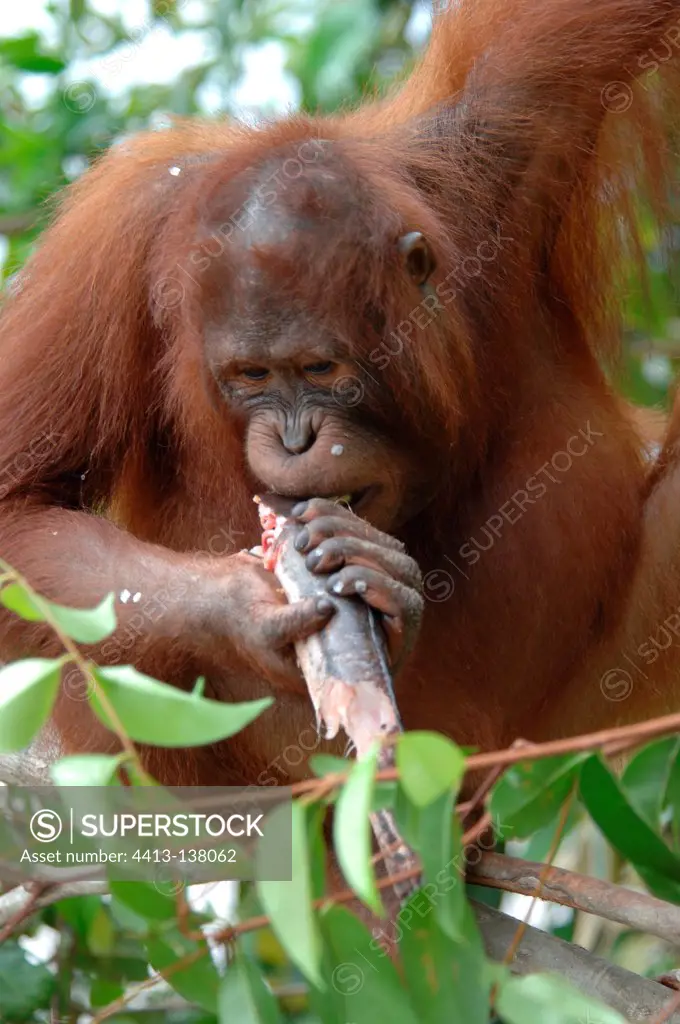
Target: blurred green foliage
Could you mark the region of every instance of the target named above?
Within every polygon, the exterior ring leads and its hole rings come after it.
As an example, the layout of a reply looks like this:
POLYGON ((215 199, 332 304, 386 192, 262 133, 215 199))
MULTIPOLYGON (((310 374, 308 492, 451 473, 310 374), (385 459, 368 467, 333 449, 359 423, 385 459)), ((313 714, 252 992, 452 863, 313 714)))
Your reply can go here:
MULTIPOLYGON (((3 38, 0 18, 0 233, 10 239, 3 272, 10 275, 23 261, 41 223, 41 207, 45 200, 84 169, 89 161, 121 134, 164 124, 170 115, 210 114, 216 117, 238 113, 233 91, 243 77, 248 57, 272 42, 279 48, 291 92, 307 110, 328 110, 357 97, 399 69, 412 56, 405 35, 414 4, 404 0, 290 0, 133 0, 117 5, 122 13, 103 15, 90 0, 53 0, 45 3, 46 29, 3 38), (168 84, 130 80, 153 35, 171 35, 180 48, 166 46, 169 61, 185 46, 187 53, 197 53, 195 62, 179 61, 176 74, 169 74, 159 58, 159 76, 169 80, 168 84)), ((277 109, 276 96, 263 112, 277 109)))

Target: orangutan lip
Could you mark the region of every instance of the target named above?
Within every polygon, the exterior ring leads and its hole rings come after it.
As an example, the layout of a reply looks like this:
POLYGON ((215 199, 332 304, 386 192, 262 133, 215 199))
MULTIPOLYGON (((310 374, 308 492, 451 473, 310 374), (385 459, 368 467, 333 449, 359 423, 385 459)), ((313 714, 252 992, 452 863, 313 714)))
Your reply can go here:
POLYGON ((367 498, 373 493, 374 489, 373 487, 367 487, 351 494, 348 504, 352 511, 356 512, 357 508, 364 504, 367 498))
POLYGON ((348 505, 352 511, 356 512, 357 507, 364 504, 366 499, 376 490, 372 485, 353 492, 340 495, 335 494, 331 495, 316 494, 312 495, 287 495, 271 492, 263 493, 263 498, 272 510, 279 515, 289 515, 293 507, 297 504, 311 500, 316 497, 331 501, 348 505))

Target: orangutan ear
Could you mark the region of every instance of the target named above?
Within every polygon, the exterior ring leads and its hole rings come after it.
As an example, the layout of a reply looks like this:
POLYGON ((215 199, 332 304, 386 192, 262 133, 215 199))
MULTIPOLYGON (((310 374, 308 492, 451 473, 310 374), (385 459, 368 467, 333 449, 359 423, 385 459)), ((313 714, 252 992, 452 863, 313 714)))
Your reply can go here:
POLYGON ((413 231, 404 235, 399 239, 398 248, 404 260, 405 267, 415 285, 422 286, 427 282, 435 268, 436 264, 433 254, 426 240, 421 232, 413 231))

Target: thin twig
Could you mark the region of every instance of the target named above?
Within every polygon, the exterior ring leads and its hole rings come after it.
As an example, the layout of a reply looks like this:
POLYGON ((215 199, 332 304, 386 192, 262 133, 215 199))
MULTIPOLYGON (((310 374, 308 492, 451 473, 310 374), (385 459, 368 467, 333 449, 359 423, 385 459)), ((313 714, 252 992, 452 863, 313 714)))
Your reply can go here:
POLYGON ((673 996, 659 1014, 648 1023, 650 1024, 665 1024, 676 1010, 680 1009, 680 990, 673 995, 673 996))
POLYGON ((44 215, 43 211, 39 209, 30 210, 12 213, 7 213, 0 215, 0 235, 5 235, 9 236, 14 235, 21 234, 39 224, 44 215))
POLYGON ((527 760, 534 760, 606 747, 617 744, 617 751, 638 745, 648 739, 669 734, 680 732, 680 712, 639 723, 581 735, 570 738, 539 743, 530 743, 518 748, 509 748, 498 751, 471 755, 467 760, 466 765, 468 771, 495 766, 507 766, 527 760))
POLYGON ((490 813, 485 813, 473 826, 464 833, 462 840, 462 844, 463 848, 468 845, 476 842, 481 836, 492 824, 492 819, 490 813))
MULTIPOLYGON (((647 740, 671 734, 680 733, 680 712, 634 724, 575 736, 570 738, 537 743, 529 742, 519 747, 515 746, 468 756, 465 769, 469 772, 481 769, 502 768, 525 761, 533 761, 550 757, 605 748, 608 753, 619 752, 639 745, 647 740)), ((292 796, 298 796, 303 793, 314 793, 321 781, 327 785, 341 786, 349 775, 349 771, 329 774, 322 779, 305 780, 291 786, 292 796)), ((387 768, 376 773, 376 779, 383 781, 397 781, 399 776, 397 768, 387 768)))
POLYGON ((0 927, 4 930, 11 919, 20 914, 24 914, 29 903, 33 903, 30 912, 34 912, 55 903, 62 899, 83 895, 102 894, 108 891, 108 883, 101 881, 77 881, 60 884, 44 884, 35 899, 31 899, 31 893, 26 886, 20 885, 0 895, 0 927))
POLYGON ((473 794, 469 801, 457 808, 458 812, 461 816, 463 823, 483 804, 491 790, 502 774, 503 768, 499 766, 494 766, 480 784, 473 794))
POLYGON ((7 578, 11 578, 31 595, 32 600, 40 610, 45 622, 52 630, 71 660, 78 668, 96 694, 109 721, 111 730, 116 734, 126 755, 133 763, 140 777, 150 784, 153 782, 144 769, 138 751, 126 731, 114 707, 93 673, 91 664, 81 653, 77 645, 62 629, 52 613, 47 600, 34 590, 24 576, 0 558, 0 566, 7 578))
POLYGON ((532 897, 532 901, 523 921, 519 923, 517 930, 503 961, 507 965, 511 964, 524 935, 537 900, 541 895, 555 856, 562 839, 567 820, 573 801, 575 791, 573 787, 570 793, 563 803, 554 836, 544 865, 541 871, 532 897))
POLYGON ((31 887, 28 898, 4 924, 0 929, 0 944, 4 943, 14 932, 18 928, 28 919, 37 908, 37 904, 40 897, 46 886, 42 883, 34 883, 31 887))
POLYGON ((156 974, 143 981, 111 1003, 100 1009, 98 1013, 90 1019, 90 1024, 100 1024, 109 1017, 123 1009, 140 994, 201 959, 207 952, 207 945, 205 949, 195 950, 176 961, 156 974))

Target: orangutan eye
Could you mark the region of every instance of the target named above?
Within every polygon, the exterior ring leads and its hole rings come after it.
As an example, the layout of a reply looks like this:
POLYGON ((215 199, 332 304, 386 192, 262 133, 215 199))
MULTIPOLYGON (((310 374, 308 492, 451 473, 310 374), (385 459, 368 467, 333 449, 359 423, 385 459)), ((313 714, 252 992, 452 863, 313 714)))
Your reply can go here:
POLYGON ((269 375, 269 370, 264 367, 247 367, 240 372, 242 376, 251 381, 264 381, 269 375))
POLYGON ((410 277, 416 285, 424 285, 434 271, 436 264, 434 257, 428 244, 421 232, 410 232, 400 238, 398 245, 399 250, 404 258, 405 266, 410 277))
POLYGON ((304 373, 312 375, 325 375, 332 372, 335 364, 331 361, 320 361, 320 362, 309 364, 303 367, 304 373))

